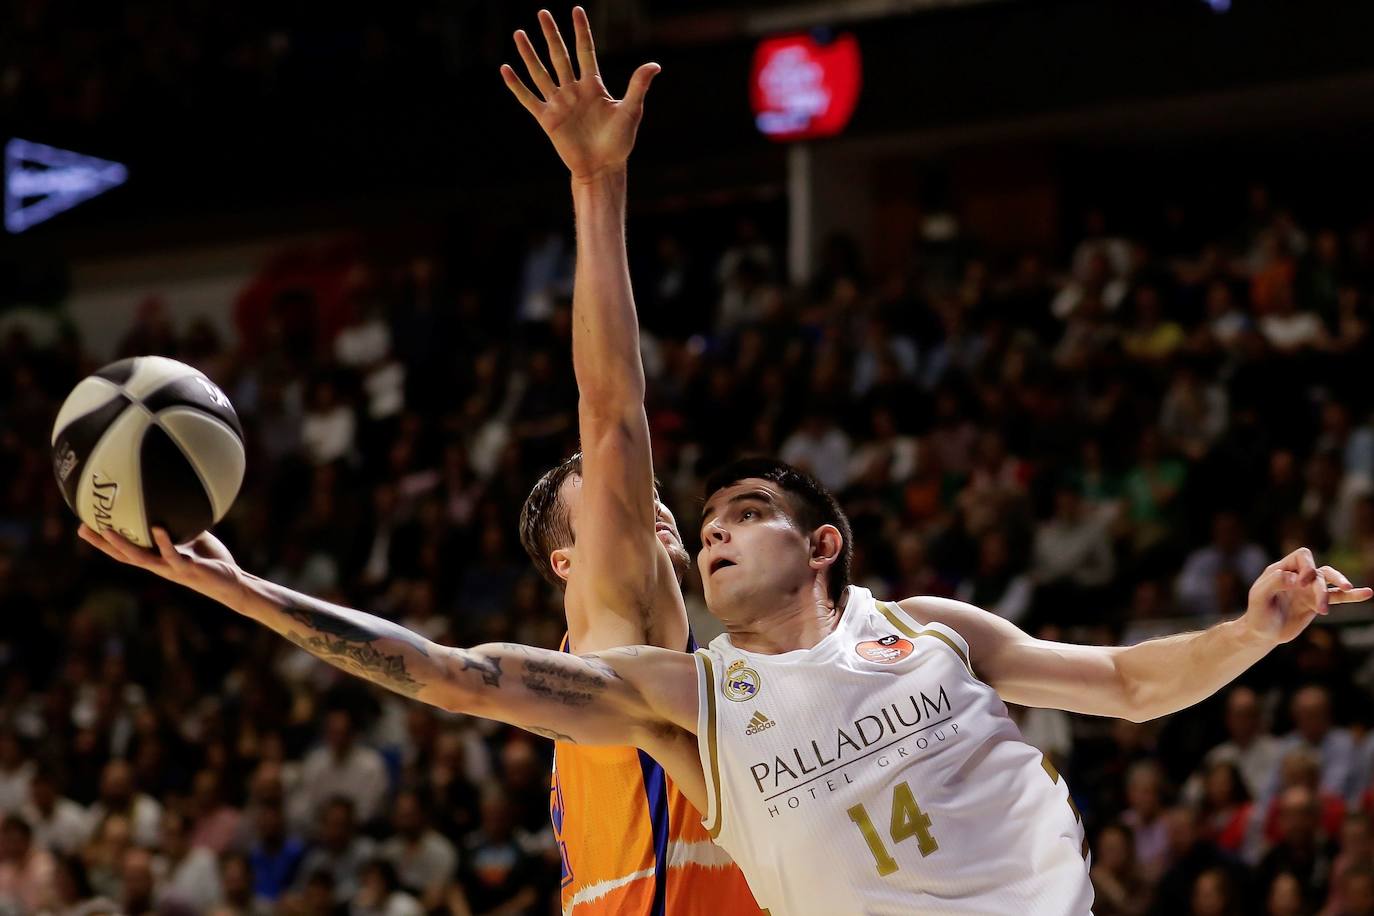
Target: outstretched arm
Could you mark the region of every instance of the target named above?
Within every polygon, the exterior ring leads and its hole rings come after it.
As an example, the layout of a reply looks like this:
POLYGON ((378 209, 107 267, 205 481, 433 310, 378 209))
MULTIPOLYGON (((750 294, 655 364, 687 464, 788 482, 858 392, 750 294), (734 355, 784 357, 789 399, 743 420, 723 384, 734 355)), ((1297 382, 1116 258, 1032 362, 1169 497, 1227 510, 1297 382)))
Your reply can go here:
POLYGON ((1141 721, 1157 718, 1200 702, 1236 678, 1275 647, 1296 637, 1318 615, 1326 615, 1329 605, 1365 601, 1373 594, 1369 587, 1356 588, 1333 567, 1316 567, 1310 551, 1304 547, 1268 567, 1252 586, 1245 615, 1204 630, 1152 640, 1129 647, 1081 646, 1035 639, 1000 617, 961 602, 932 598, 908 598, 900 606, 919 621, 935 620, 953 627, 968 641, 973 669, 1008 702, 1141 721))
POLYGON ((553 73, 547 70, 524 31, 515 33, 516 44, 537 94, 524 84, 509 65, 501 68, 506 84, 544 130, 570 172, 576 225, 577 257, 573 303, 573 363, 579 390, 579 427, 583 456, 576 562, 583 567, 569 588, 581 591, 570 604, 587 612, 574 645, 599 647, 643 642, 681 650, 687 641, 687 622, 671 562, 655 534, 656 510, 637 315, 630 282, 625 239, 626 167, 642 114, 645 94, 659 66, 647 63, 634 72, 623 100, 613 100, 602 81, 586 13, 578 6, 573 11, 578 74, 553 17, 545 10, 538 14, 553 73))
POLYGON ((82 525, 81 536, 112 558, 150 571, 192 589, 272 629, 306 651, 343 670, 391 690, 444 709, 500 720, 553 739, 591 744, 645 746, 678 722, 694 727, 694 709, 674 705, 689 696, 695 704, 695 679, 689 656, 648 647, 615 650, 603 656, 577 656, 514 644, 492 644, 465 649, 442 646, 381 618, 304 595, 241 571, 220 541, 205 533, 188 547, 176 548, 162 529, 154 529, 157 552, 143 550, 112 532, 96 533, 82 525), (665 665, 681 668, 682 678, 664 677, 665 665))

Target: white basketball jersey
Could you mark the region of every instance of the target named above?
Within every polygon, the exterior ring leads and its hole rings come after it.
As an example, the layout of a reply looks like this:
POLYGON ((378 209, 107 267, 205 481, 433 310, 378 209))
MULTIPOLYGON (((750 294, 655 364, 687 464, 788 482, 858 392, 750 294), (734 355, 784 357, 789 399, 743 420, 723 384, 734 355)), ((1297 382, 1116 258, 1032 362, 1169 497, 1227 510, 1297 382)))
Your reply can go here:
POLYGON ((994 914, 1078 916, 1089 913, 1093 898, 1083 829, 1064 782, 1042 754, 1024 741, 997 693, 972 674, 965 639, 942 623, 919 625, 894 603, 878 603, 864 588, 850 587, 841 621, 816 647, 771 656, 741 651, 723 634, 696 655, 700 701, 698 738, 709 803, 704 823, 716 841, 739 863, 759 903, 775 916, 862 914, 994 914))

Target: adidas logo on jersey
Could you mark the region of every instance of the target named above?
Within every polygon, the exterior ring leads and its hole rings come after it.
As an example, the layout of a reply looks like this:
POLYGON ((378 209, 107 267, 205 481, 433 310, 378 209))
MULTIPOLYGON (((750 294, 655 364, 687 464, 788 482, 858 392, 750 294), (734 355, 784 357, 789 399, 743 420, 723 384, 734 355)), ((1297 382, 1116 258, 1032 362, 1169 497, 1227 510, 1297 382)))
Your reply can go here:
POLYGON ((777 723, 758 711, 755 712, 746 728, 745 735, 750 736, 754 735, 764 730, 774 727, 777 723))

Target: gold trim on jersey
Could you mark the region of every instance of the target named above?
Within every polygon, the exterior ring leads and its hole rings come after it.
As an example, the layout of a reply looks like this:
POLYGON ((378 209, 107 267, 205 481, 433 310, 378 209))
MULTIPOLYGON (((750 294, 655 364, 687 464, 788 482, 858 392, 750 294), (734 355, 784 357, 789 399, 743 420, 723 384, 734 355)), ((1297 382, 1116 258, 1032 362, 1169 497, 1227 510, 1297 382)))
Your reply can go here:
POLYGON ((709 781, 709 787, 715 815, 713 822, 707 825, 708 832, 713 840, 718 838, 721 829, 722 815, 722 800, 717 742, 717 713, 715 693, 717 686, 712 661, 704 650, 698 650, 696 654, 700 657, 705 675, 705 684, 702 693, 707 704, 707 742, 710 770, 705 775, 709 781))
POLYGON ((963 649, 946 634, 934 629, 915 630, 905 622, 887 606, 886 602, 875 602, 876 606, 893 626, 897 628, 903 635, 913 638, 924 636, 934 637, 945 644, 956 653, 968 670, 971 676, 976 677, 966 654, 963 649))

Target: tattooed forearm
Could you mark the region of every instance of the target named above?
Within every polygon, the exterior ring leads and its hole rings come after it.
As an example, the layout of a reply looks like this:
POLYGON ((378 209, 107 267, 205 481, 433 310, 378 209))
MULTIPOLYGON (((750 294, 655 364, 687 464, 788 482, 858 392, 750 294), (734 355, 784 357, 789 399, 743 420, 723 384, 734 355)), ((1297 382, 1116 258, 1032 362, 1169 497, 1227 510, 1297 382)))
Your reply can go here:
POLYGON ((577 707, 585 706, 593 701, 598 693, 604 692, 608 680, 601 672, 570 669, 561 658, 558 664, 531 659, 524 662, 520 679, 526 688, 543 697, 560 701, 563 705, 577 707))
POLYGON ((368 643, 385 638, 396 639, 427 657, 426 641, 415 633, 384 619, 290 593, 282 602, 282 612, 295 621, 324 636, 330 636, 354 643, 368 643))
POLYGON ((429 642, 421 636, 385 619, 304 595, 255 577, 249 577, 254 592, 269 605, 271 612, 259 618, 300 648, 341 669, 408 696, 417 696, 438 674, 429 660, 429 642))
POLYGON ((475 670, 480 673, 482 681, 486 686, 499 688, 502 673, 499 658, 485 655, 472 651, 456 650, 456 654, 462 665, 461 670, 475 670))
POLYGON ((290 630, 285 634, 288 639, 302 649, 336 666, 409 696, 414 696, 425 686, 407 671, 404 658, 401 654, 386 655, 367 643, 358 644, 341 638, 324 636, 317 634, 303 635, 290 630))

